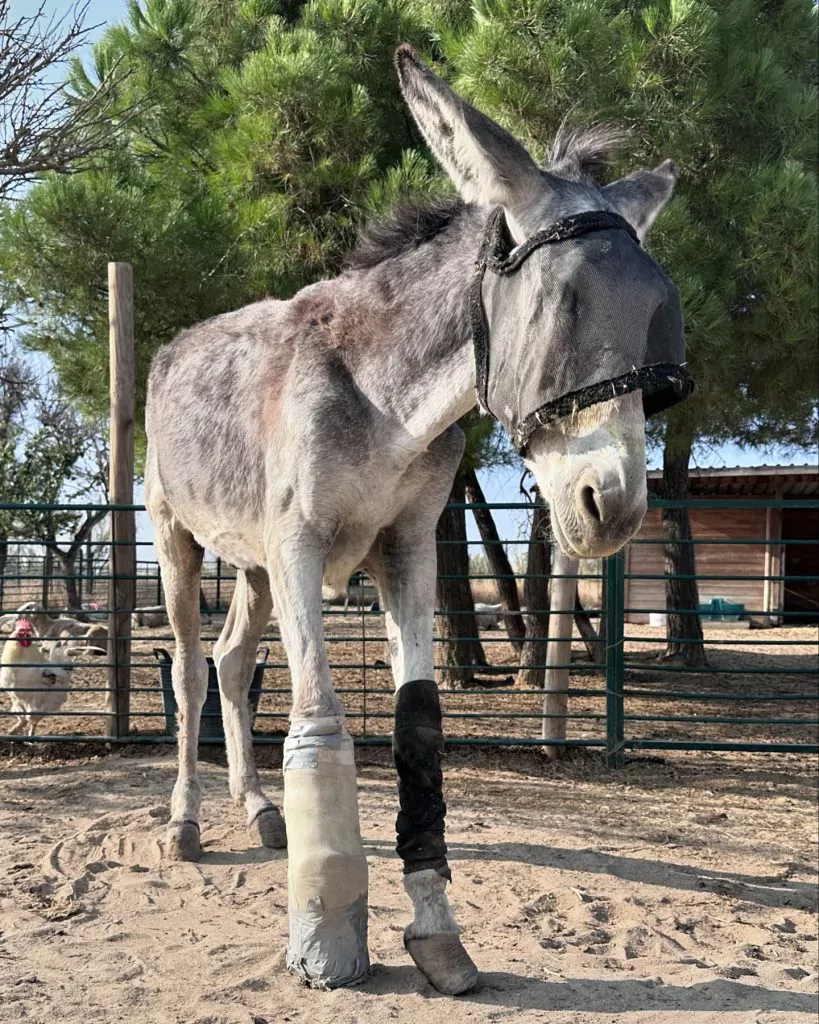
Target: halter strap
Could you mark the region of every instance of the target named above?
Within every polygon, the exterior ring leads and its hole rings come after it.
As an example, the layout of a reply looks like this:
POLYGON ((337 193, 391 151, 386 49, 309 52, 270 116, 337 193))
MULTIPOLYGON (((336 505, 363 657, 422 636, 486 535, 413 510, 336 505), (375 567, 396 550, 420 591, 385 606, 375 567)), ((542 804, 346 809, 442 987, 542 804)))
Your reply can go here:
POLYGON ((501 276, 513 274, 534 251, 544 245, 570 240, 593 231, 615 229, 625 230, 639 246, 639 240, 632 226, 620 215, 606 211, 588 211, 570 215, 537 232, 518 247, 513 248, 502 207, 498 206, 492 212, 487 222, 476 262, 476 272, 470 291, 469 301, 476 372, 476 389, 479 404, 483 411, 493 416, 488 404, 489 344, 489 329, 482 294, 482 284, 487 269, 501 276))
MULTIPOLYGON (((489 327, 483 300, 482 287, 487 268, 500 276, 508 276, 515 272, 532 253, 543 245, 566 241, 596 231, 616 229, 625 231, 639 247, 640 241, 632 225, 618 214, 603 210, 587 211, 570 215, 537 232, 519 246, 514 247, 507 227, 503 208, 499 206, 492 211, 485 228, 476 262, 476 273, 470 289, 469 303, 476 373, 476 389, 478 402, 482 410, 497 419, 488 404, 489 370, 489 327)), ((637 369, 600 383, 571 392, 541 406, 520 422, 512 435, 512 442, 518 453, 523 455, 531 437, 538 428, 590 405, 640 389, 646 394, 670 384, 681 398, 693 391, 693 382, 685 367, 669 363, 657 363, 637 369)))

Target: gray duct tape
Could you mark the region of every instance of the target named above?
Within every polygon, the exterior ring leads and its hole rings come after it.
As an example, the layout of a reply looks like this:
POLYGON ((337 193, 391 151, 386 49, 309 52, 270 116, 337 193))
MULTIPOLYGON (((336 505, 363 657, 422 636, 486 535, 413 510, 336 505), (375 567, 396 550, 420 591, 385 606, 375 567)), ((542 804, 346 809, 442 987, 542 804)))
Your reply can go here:
POLYGON ((370 968, 367 943, 368 910, 366 897, 362 897, 347 906, 326 911, 319 906, 301 911, 291 903, 289 910, 290 940, 286 961, 288 970, 297 975, 313 988, 329 990, 362 982, 367 978, 370 968))
POLYGON ((315 769, 320 761, 331 761, 338 764, 354 765, 353 743, 340 718, 321 718, 292 720, 288 736, 285 740, 283 754, 283 769, 315 769))
POLYGON ((288 875, 290 937, 286 967, 314 988, 331 989, 362 981, 370 972, 367 945, 367 865, 361 842, 357 805, 353 744, 341 718, 291 721, 290 733, 285 741, 284 762, 285 815, 288 825, 289 862, 288 875))
POLYGON ((330 736, 313 736, 301 738, 287 737, 284 744, 283 761, 283 770, 298 769, 315 769, 321 760, 328 760, 326 752, 333 751, 331 759, 336 764, 355 764, 352 743, 348 736, 343 737, 340 733, 330 736))

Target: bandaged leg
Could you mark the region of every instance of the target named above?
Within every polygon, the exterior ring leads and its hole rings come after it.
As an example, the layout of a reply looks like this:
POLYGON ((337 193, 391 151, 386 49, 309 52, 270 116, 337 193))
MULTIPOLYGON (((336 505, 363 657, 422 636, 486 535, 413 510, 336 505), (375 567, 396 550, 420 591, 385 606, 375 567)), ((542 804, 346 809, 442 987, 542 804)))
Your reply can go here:
POLYGON ((368 871, 360 837, 353 744, 341 717, 294 718, 284 746, 284 804, 289 850, 288 880, 289 896, 289 926, 288 969, 316 988, 330 989, 364 980, 369 970, 367 939, 368 871))
POLYGON ((445 891, 447 880, 451 880, 444 837, 446 806, 444 802, 440 761, 443 745, 440 704, 436 684, 428 680, 414 680, 401 685, 396 695, 393 751, 398 777, 400 809, 396 823, 398 852, 404 863, 405 887, 413 902, 415 917, 404 933, 405 946, 418 967, 438 990, 445 994, 456 995, 470 990, 477 983, 477 968, 461 944, 458 926, 450 910, 445 891))

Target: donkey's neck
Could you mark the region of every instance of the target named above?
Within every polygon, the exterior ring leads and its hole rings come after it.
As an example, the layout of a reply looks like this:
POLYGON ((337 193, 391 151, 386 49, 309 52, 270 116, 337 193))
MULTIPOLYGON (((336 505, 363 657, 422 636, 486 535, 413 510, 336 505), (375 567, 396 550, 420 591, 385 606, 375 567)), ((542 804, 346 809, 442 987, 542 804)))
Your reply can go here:
POLYGON ((475 272, 475 263, 488 210, 467 207, 437 236, 370 268, 343 275, 350 292, 370 312, 375 328, 372 339, 351 356, 358 385, 383 416, 400 424, 402 443, 410 450, 424 450, 431 441, 475 405, 475 370, 469 309, 469 291, 475 272))

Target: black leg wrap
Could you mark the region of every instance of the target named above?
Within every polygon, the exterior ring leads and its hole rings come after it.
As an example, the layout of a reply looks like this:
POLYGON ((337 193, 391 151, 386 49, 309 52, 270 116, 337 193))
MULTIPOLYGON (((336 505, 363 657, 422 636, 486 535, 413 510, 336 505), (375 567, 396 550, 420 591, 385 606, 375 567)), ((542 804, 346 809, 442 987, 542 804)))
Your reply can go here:
POLYGON ((442 776, 440 760, 443 749, 442 719, 437 687, 434 681, 419 680, 406 683, 397 690, 395 709, 395 726, 393 736, 393 755, 397 771, 400 809, 396 820, 397 842, 396 850, 404 862, 404 874, 431 869, 451 881, 451 875, 447 862, 444 836, 446 807, 443 797, 442 776))

